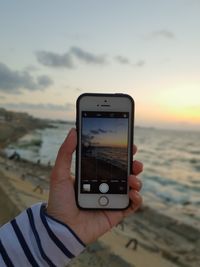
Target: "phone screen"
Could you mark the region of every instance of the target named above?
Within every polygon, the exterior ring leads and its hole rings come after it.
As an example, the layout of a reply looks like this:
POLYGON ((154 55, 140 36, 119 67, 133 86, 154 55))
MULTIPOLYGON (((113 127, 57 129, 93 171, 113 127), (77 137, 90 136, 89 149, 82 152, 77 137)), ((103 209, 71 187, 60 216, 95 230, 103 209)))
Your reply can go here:
POLYGON ((81 111, 81 173, 80 171, 81 178, 81 187, 80 189, 81 193, 94 194, 99 194, 103 193, 112 194, 127 194, 127 184, 128 162, 128 140, 129 118, 129 112, 113 112, 81 111))

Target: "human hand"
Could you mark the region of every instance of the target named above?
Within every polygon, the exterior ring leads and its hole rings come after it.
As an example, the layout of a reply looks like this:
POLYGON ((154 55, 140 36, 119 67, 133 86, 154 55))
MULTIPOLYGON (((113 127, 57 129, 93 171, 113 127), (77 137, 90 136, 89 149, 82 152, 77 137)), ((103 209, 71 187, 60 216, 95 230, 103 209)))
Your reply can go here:
MULTIPOLYGON (((55 164, 51 174, 50 189, 47 210, 47 214, 60 221, 68 225, 86 245, 92 242, 116 225, 125 217, 134 212, 142 205, 142 199, 139 193, 142 185, 136 176, 143 170, 143 165, 138 161, 134 161, 132 175, 130 175, 128 180, 130 188, 129 196, 131 201, 130 207, 122 211, 112 211, 104 210, 94 211, 80 210, 76 204, 74 186, 74 177, 71 176, 71 166, 72 156, 77 144, 77 137, 75 128, 71 130, 59 150, 55 164)), ((137 149, 135 145, 133 148, 133 154, 135 154, 137 149)))

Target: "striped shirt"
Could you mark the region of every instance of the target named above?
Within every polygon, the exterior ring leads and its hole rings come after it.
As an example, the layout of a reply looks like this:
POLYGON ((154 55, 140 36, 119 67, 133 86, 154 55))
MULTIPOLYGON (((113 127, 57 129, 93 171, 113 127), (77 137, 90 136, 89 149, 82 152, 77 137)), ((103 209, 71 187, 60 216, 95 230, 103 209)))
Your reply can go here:
POLYGON ((0 266, 2 267, 6 266, 13 267, 13 266, 20 267, 27 267, 31 266, 35 267, 52 266, 52 267, 59 266, 66 266, 69 261, 83 251, 85 247, 84 243, 79 238, 67 225, 56 220, 49 216, 45 212, 45 204, 39 203, 34 205, 23 212, 14 219, 0 228, 0 266))

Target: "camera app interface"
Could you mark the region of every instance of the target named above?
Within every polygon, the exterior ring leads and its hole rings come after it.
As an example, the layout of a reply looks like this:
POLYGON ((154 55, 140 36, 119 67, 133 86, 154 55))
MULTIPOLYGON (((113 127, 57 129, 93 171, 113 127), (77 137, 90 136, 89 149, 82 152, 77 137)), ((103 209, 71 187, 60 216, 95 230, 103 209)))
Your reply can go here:
POLYGON ((97 193, 118 194, 127 194, 127 180, 128 146, 128 126, 129 114, 126 112, 94 112, 82 111, 82 136, 81 151, 82 155, 81 160, 81 193, 92 193, 99 194, 97 193))

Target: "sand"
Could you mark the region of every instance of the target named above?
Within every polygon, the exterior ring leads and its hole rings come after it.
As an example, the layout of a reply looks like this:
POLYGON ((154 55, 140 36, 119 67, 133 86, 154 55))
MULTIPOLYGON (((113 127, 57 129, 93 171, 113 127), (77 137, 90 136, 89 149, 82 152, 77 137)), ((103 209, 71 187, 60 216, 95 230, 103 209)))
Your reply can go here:
MULTIPOLYGON (((82 267, 87 266, 100 266, 104 267, 109 266, 130 266, 145 267, 149 266, 158 267, 173 267, 177 266, 200 267, 200 229, 185 224, 168 216, 161 214, 154 210, 144 206, 140 211, 124 220, 122 223, 106 234, 95 243, 87 247, 86 251, 70 263, 70 266, 82 267), (132 239, 132 243, 128 246, 128 244, 132 239)), ((47 201, 48 195, 49 176, 51 168, 24 161, 9 160, 0 155, 0 224, 4 223, 12 218, 27 207, 35 203, 42 201, 47 201)))
POLYGON ((38 172, 36 169, 39 167, 31 164, 27 164, 27 169, 24 169, 23 166, 26 162, 17 162, 16 164, 12 161, 6 159, 0 156, 0 218, 0 224, 4 223, 8 220, 15 216, 20 212, 29 206, 40 201, 47 201, 48 196, 48 192, 47 187, 43 184, 47 184, 47 181, 43 182, 39 175, 37 179, 32 183, 30 179, 35 176, 38 172), (31 176, 31 172, 35 174, 31 176), (36 186, 39 185, 39 187, 36 186))

